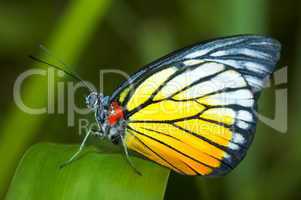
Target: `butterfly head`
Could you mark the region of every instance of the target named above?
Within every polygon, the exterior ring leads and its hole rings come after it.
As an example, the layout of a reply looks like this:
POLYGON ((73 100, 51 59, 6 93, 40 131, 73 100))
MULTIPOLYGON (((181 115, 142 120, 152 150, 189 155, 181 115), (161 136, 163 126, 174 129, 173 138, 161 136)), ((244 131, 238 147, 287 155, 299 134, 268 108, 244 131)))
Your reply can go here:
POLYGON ((103 98, 103 95, 101 94, 99 94, 95 92, 91 92, 85 99, 86 106, 90 109, 92 110, 96 110, 98 108, 100 103, 103 98))
POLYGON ((108 110, 109 98, 108 96, 104 96, 102 93, 92 92, 85 98, 85 100, 86 106, 92 111, 96 113, 97 119, 98 122, 102 125, 103 125, 107 117, 108 110))

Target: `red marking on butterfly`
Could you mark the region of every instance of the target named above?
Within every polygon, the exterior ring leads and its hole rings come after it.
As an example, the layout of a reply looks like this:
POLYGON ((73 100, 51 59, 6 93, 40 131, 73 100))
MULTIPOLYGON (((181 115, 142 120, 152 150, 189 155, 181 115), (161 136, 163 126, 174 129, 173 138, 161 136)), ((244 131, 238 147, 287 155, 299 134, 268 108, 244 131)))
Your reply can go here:
POLYGON ((114 125, 121 119, 124 119, 124 115, 122 107, 116 102, 112 102, 109 110, 108 121, 109 125, 113 126, 114 125))

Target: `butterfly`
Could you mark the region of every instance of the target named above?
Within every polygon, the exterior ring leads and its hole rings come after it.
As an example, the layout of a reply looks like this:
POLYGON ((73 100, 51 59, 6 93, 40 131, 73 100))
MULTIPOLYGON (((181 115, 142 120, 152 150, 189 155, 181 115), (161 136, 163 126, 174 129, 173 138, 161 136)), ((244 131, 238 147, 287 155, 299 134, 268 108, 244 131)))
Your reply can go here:
MULTIPOLYGON (((281 44, 276 40, 268 37, 253 35, 240 35, 203 42, 176 51, 145 66, 120 85, 110 97, 93 91, 86 98, 86 103, 89 108, 94 111, 96 120, 99 126, 99 130, 94 130, 94 134, 98 135, 111 141, 115 144, 122 144, 128 158, 128 149, 137 152, 146 158, 181 174, 188 175, 218 176, 226 174, 236 167, 245 156, 249 147, 253 140, 256 127, 256 102, 269 76, 273 71, 280 56, 281 44)), ((82 149, 89 134, 87 134, 80 148, 67 163, 71 162, 82 149)))

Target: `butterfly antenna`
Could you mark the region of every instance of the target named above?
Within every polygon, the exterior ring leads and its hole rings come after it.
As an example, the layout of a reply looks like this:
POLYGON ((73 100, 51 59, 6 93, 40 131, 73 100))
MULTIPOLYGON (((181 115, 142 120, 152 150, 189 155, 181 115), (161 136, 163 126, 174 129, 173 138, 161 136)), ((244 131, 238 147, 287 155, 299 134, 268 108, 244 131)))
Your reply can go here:
POLYGON ((39 47, 43 52, 44 50, 44 54, 45 52, 48 56, 53 58, 58 62, 64 66, 66 66, 71 67, 69 66, 59 58, 52 53, 51 53, 49 49, 47 49, 44 45, 40 44, 39 47))
POLYGON ((126 144, 123 136, 121 135, 120 135, 122 143, 122 147, 123 146, 127 161, 134 171, 136 173, 141 176, 142 176, 142 173, 138 170, 137 169, 132 162, 132 160, 130 158, 126 144))
MULTIPOLYGON (((41 63, 49 66, 63 72, 68 75, 74 79, 79 81, 83 83, 90 91, 91 92, 95 91, 79 76, 75 73, 74 72, 70 72, 58 66, 45 61, 32 55, 31 55, 28 57, 35 61, 39 63, 41 63)), ((52 54, 50 52, 47 48, 42 45, 39 45, 40 49, 42 50, 51 57, 52 57, 56 60, 61 64, 64 66, 68 66, 63 62, 52 54)))

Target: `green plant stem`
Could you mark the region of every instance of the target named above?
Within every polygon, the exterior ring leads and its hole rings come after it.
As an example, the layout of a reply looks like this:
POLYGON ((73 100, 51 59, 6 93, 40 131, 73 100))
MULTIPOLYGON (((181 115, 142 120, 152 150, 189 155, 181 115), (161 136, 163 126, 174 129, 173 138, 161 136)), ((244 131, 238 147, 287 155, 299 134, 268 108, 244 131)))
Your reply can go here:
MULTIPOLYGON (((50 50, 67 63, 73 65, 79 58, 81 52, 91 37, 94 30, 97 26, 99 21, 103 18, 104 14, 108 7, 110 2, 109 0, 76 0, 71 2, 70 6, 67 9, 61 19, 57 29, 54 32, 48 43, 47 43, 50 50)), ((12 106, 11 110, 3 123, 1 127, 1 140, 0 153, 1 159, 5 158, 5 162, 0 169, 0 198, 5 193, 7 184, 15 168, 16 163, 25 150, 31 143, 37 134, 37 130, 45 118, 45 115, 34 116, 25 113, 15 106, 12 106)), ((47 90, 46 81, 36 80, 29 80, 25 86, 24 90, 24 102, 29 102, 33 105, 38 106, 45 106, 47 101, 47 90)))

